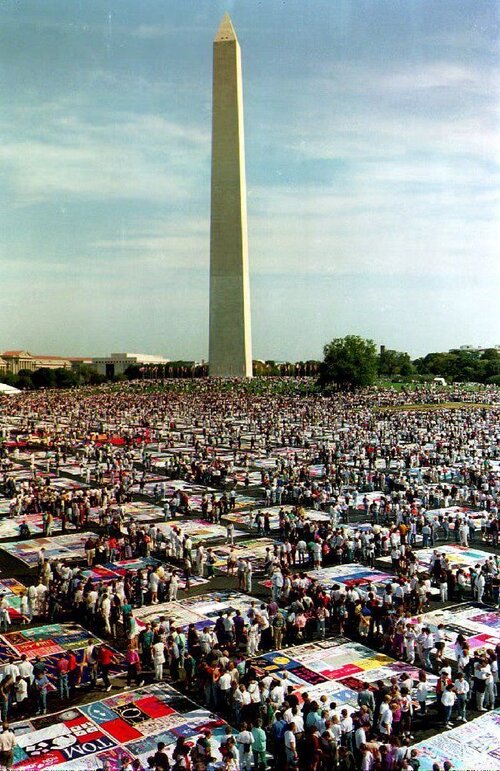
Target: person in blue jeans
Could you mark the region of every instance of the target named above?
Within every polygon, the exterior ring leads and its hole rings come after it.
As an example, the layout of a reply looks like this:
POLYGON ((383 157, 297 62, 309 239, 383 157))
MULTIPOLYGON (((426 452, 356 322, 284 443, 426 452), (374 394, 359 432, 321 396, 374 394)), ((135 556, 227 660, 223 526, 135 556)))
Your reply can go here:
POLYGON ((466 714, 467 700, 470 689, 469 684, 465 678, 464 673, 459 672, 455 681, 455 690, 457 697, 458 720, 462 722, 466 722, 467 718, 466 714))
POLYGON ((453 684, 449 683, 444 690, 441 695, 441 703, 443 710, 443 721, 446 727, 448 728, 452 727, 451 718, 453 707, 456 701, 456 696, 453 684))
POLYGON ((61 701, 65 698, 69 699, 69 663, 68 659, 65 655, 61 655, 57 662, 58 682, 58 688, 59 694, 61 701))
POLYGON ((431 529, 428 523, 427 523, 422 527, 423 547, 423 548, 427 548, 429 543, 429 539, 431 535, 431 529))
POLYGON ((50 680, 44 672, 36 672, 34 684, 37 703, 37 714, 47 714, 47 693, 50 686, 50 680))

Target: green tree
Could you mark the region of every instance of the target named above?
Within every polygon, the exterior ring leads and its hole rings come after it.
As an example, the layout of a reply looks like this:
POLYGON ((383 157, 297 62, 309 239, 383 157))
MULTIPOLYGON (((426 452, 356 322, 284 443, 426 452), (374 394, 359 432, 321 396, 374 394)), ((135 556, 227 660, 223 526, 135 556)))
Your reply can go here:
POLYGON ((70 369, 62 368, 57 368, 53 370, 56 382, 56 388, 68 388, 76 386, 78 383, 78 377, 76 373, 70 369))
POLYGON ((495 349, 487 349, 481 354, 480 364, 483 376, 482 379, 483 382, 494 382, 491 378, 496 378, 500 376, 500 352, 495 349))
POLYGON ((393 376, 397 375, 408 376, 414 373, 414 369, 410 357, 407 353, 384 348, 380 353, 378 357, 378 371, 379 375, 393 376))
POLYGON ((128 380, 133 380, 140 379, 141 375, 141 371, 139 365, 129 365, 125 370, 124 374, 128 380))
POLYGON ((41 368, 32 373, 31 378, 33 385, 36 389, 47 388, 54 388, 56 384, 56 378, 54 370, 47 368, 41 368))
POLYGON ((353 335, 349 335, 343 338, 336 338, 324 347, 324 359, 320 367, 319 385, 324 389, 335 387, 342 390, 352 389, 372 385, 375 381, 377 374, 377 358, 375 342, 353 335))
POLYGON ((15 374, 5 372, 0 375, 0 382, 17 388, 18 378, 15 374))
POLYGON ((15 386, 22 390, 29 390, 33 388, 32 375, 33 374, 30 370, 22 369, 18 372, 17 379, 15 386))

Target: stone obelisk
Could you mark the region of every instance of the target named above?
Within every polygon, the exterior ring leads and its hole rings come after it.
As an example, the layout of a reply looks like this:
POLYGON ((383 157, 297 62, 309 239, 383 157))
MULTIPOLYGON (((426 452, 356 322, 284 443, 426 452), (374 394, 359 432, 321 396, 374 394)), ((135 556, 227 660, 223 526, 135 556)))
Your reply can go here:
POLYGON ((225 14, 214 40, 213 49, 213 92, 211 200, 209 371, 211 377, 252 377, 252 359, 247 224, 246 190, 241 57, 239 44, 229 15, 225 14))

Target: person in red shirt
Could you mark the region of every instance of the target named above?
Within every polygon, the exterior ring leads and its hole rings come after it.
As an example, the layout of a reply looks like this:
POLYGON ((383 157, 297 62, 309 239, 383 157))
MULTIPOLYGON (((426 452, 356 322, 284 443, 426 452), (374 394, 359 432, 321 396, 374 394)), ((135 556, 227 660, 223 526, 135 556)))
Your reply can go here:
POLYGON ((71 650, 66 654, 68 663, 68 670, 69 688, 71 693, 74 693, 74 691, 79 684, 81 679, 81 669, 77 659, 75 655, 71 650))
POLYGON ((70 694, 69 691, 69 666, 68 659, 65 655, 61 655, 57 661, 56 666, 58 677, 58 688, 60 699, 63 700, 64 698, 69 699, 70 694))
POLYGON ((102 644, 99 649, 98 654, 98 662, 105 689, 108 693, 112 688, 109 678, 109 672, 112 664, 117 662, 114 652, 106 645, 102 644))
POLYGON ((108 541, 109 562, 114 562, 116 555, 117 550, 118 548, 118 544, 117 539, 113 536, 111 536, 108 541))

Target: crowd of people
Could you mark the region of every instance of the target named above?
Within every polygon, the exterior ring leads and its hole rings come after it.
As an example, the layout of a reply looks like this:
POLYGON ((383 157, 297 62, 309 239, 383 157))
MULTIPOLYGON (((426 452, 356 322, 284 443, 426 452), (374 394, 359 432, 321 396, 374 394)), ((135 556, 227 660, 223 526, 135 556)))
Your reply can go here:
MULTIPOLYGON (((148 762, 150 769, 265 769, 321 771, 395 771, 420 768, 418 752, 411 746, 430 709, 443 730, 497 705, 500 647, 471 652, 462 634, 454 642, 452 655, 444 626, 431 630, 421 617, 433 602, 472 600, 499 606, 500 566, 496 555, 467 571, 453 566, 435 542, 498 546, 499 451, 496 443, 498 393, 489 387, 478 394, 459 386, 445 400, 465 403, 454 411, 439 408, 440 390, 424 388, 411 393, 413 403, 437 403, 435 410, 401 411, 409 394, 370 391, 327 398, 285 395, 277 402, 272 393, 249 394, 235 383, 230 390, 204 381, 194 388, 178 383, 150 395, 142 384, 71 392, 41 392, 9 398, 0 426, 5 441, 0 451, 0 491, 9 502, 8 516, 17 518, 20 538, 31 537, 27 516, 41 513, 44 535, 91 528, 82 565, 49 560, 41 547, 37 581, 21 596, 20 613, 23 624, 76 619, 95 634, 80 657, 71 652, 50 660, 9 662, 2 667, 0 758, 8 767, 10 732, 6 721, 47 712, 47 695, 62 706, 77 701, 84 689, 110 691, 115 667, 126 667, 126 689, 152 682, 171 682, 234 726, 221 741, 208 731, 192 746, 180 739, 171 755, 161 743, 148 762), (279 677, 259 665, 260 653, 333 637, 359 641, 407 666, 398 677, 361 684, 355 709, 303 692, 282 672, 279 677), (252 594, 252 573, 268 579, 271 595, 251 602, 249 611, 221 612, 213 625, 183 627, 168 612, 143 625, 135 609, 177 600, 195 574, 208 580, 215 574, 211 545, 193 542, 182 521, 193 512, 208 522, 226 522, 227 583, 252 594), (235 511, 240 491, 255 498, 247 523, 260 536, 277 538, 264 557, 239 557, 234 545, 234 523, 223 518, 235 511), (390 558, 392 581, 354 586, 317 580, 309 573, 326 565, 362 564, 373 568, 380 557, 390 558), (125 504, 138 496, 160 507, 169 530, 127 517, 125 504), (144 566, 106 583, 92 574, 92 568, 130 558, 144 558, 144 566), (69 463, 82 485, 77 490, 53 487, 50 480, 66 472, 69 463), (200 509, 192 507, 190 487, 202 488, 200 509), (426 565, 419 558, 420 547, 434 550, 426 565), (169 489, 169 480, 184 480, 186 489, 169 489)), ((10 623, 7 600, 0 598, 0 626, 3 632, 10 623)), ((124 760, 124 771, 141 766, 124 760)))

